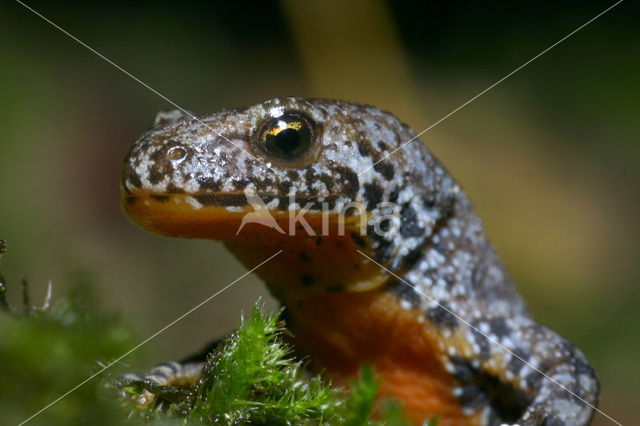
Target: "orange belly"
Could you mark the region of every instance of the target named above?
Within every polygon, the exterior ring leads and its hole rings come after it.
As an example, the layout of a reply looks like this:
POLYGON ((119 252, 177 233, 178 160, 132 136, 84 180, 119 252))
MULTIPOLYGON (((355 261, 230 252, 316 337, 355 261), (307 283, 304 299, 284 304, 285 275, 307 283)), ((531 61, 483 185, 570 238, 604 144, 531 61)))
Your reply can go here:
POLYGON ((408 310, 401 307, 397 298, 380 290, 361 293, 330 293, 308 300, 289 309, 291 326, 294 332, 294 341, 297 350, 306 355, 310 355, 313 367, 338 384, 345 384, 356 377, 361 366, 367 361, 372 364, 380 381, 379 398, 393 397, 404 407, 406 416, 412 424, 421 424, 424 419, 440 415, 439 425, 466 425, 479 423, 478 415, 469 416, 463 413, 458 400, 451 392, 456 384, 454 378, 445 371, 440 361, 441 350, 437 343, 437 332, 430 323, 417 319, 423 314, 418 310, 408 310))

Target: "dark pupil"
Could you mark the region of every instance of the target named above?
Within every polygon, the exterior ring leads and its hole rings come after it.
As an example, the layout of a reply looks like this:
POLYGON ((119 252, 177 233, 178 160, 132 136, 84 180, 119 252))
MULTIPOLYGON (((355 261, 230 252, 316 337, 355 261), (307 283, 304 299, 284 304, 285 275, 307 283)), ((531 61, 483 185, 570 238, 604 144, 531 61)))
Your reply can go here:
POLYGON ((282 117, 273 121, 265 130, 264 141, 264 146, 267 151, 273 155, 283 158, 291 158, 299 155, 306 151, 310 144, 311 134, 309 127, 305 121, 297 117, 282 117))
POLYGON ((292 129, 286 129, 281 131, 275 136, 271 138, 268 142, 269 148, 270 148, 276 151, 280 151, 286 154, 291 154, 297 149, 301 142, 300 132, 296 130, 292 129))

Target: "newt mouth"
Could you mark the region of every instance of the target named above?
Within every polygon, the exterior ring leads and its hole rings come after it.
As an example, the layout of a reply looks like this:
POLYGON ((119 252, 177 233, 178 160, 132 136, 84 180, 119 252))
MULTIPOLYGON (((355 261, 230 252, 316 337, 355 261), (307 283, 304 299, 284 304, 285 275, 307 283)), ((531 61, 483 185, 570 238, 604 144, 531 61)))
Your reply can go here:
POLYGON ((227 241, 235 237, 244 216, 253 211, 243 194, 165 194, 140 192, 135 194, 124 193, 122 201, 123 210, 134 223, 147 231, 170 237, 203 238, 227 241))
MULTIPOLYGON (((268 195, 253 196, 242 193, 209 192, 205 193, 160 193, 141 191, 134 193, 123 190, 122 207, 131 220, 145 230, 165 236, 212 239, 226 241, 238 235, 241 229, 246 233, 257 229, 261 235, 266 231, 250 225, 262 225, 289 236, 295 236, 300 233, 309 236, 328 236, 331 232, 341 236, 355 233, 363 236, 366 229, 367 214, 363 211, 358 212, 351 208, 341 214, 334 210, 337 198, 306 198, 299 200, 268 195), (295 206, 290 205, 293 200, 295 206)), ((358 245, 363 248, 362 238, 355 238, 358 245)))
POLYGON ((162 236, 210 239, 221 241, 245 264, 254 265, 255 261, 278 250, 284 250, 278 262, 273 262, 262 268, 261 276, 270 284, 291 282, 290 275, 300 277, 302 284, 296 280, 294 284, 306 293, 313 292, 312 287, 322 291, 364 291, 380 286, 388 279, 375 264, 368 262, 358 251, 368 252, 370 248, 358 228, 362 222, 358 216, 343 217, 315 212, 306 212, 303 221, 292 222, 293 212, 270 209, 256 209, 245 201, 244 205, 226 206, 201 204, 194 195, 182 194, 163 194, 138 192, 134 195, 125 193, 122 202, 123 210, 133 222, 145 230, 162 236))

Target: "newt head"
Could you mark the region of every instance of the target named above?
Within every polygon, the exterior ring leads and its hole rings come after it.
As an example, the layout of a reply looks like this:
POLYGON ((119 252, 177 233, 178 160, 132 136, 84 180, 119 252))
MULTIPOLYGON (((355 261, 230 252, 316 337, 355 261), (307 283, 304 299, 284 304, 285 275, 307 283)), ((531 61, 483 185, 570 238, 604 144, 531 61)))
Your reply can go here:
POLYGON ((294 282, 299 286, 327 291, 366 290, 379 286, 388 279, 375 264, 366 259, 358 250, 392 268, 400 267, 413 248, 419 247, 441 217, 445 216, 454 192, 454 182, 426 150, 394 150, 414 136, 411 130, 390 114, 372 107, 327 100, 310 100, 289 97, 273 99, 245 109, 230 110, 197 118, 176 112, 159 116, 156 127, 144 134, 134 145, 124 161, 121 183, 124 210, 137 225, 156 234, 173 237, 206 238, 223 241, 241 261, 251 267, 280 249, 285 250, 277 263, 280 271, 271 271, 267 264, 261 274, 272 287, 274 282, 294 282))

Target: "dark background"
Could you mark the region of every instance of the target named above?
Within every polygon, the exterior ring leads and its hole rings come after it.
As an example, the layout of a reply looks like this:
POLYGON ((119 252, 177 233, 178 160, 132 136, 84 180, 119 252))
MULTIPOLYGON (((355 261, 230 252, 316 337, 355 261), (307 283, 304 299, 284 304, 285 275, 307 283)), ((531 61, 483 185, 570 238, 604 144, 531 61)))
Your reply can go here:
MULTIPOLYGON (((637 420, 632 405, 640 391, 640 301, 638 249, 640 134, 640 32, 638 6, 627 0, 423 136, 422 140, 434 151, 470 194, 493 242, 519 286, 536 318, 576 343, 592 361, 602 381, 601 409, 624 424, 637 420)), ((614 3, 597 1, 539 2, 399 2, 331 1, 315 2, 111 2, 107 5, 85 1, 29 2, 39 12, 186 109, 203 114, 284 95, 331 97, 375 105, 393 112, 419 132, 614 3)), ((105 308, 119 311, 136 322, 141 336, 149 335, 243 273, 244 269, 216 242, 161 239, 141 231, 126 220, 119 207, 119 166, 129 147, 152 123, 155 113, 170 105, 20 5, 9 1, 0 4, 0 237, 11 242, 3 267, 10 282, 27 273, 39 298, 51 278, 56 295, 64 294, 68 278, 84 270, 93 277, 105 308)), ((148 344, 148 364, 181 357, 236 326, 240 311, 251 307, 258 296, 269 297, 256 277, 248 277, 148 344)), ((612 424, 599 415, 593 424, 612 424)))

